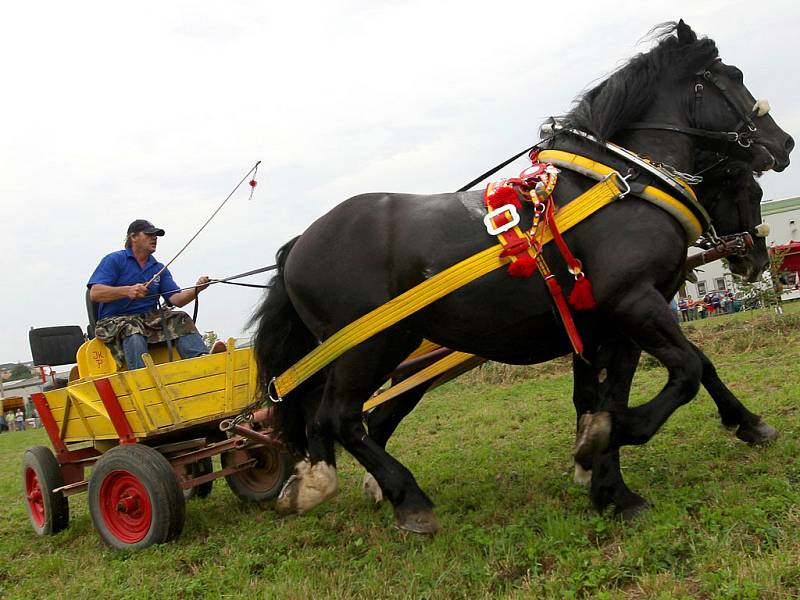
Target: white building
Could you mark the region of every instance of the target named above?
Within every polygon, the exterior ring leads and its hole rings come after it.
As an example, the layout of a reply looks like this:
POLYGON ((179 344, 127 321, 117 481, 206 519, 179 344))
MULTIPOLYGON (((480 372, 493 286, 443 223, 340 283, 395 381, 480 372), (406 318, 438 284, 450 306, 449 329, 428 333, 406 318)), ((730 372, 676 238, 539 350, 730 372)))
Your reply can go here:
MULTIPOLYGON (((785 245, 792 241, 800 241, 800 197, 790 197, 762 202, 761 207, 762 218, 770 227, 770 233, 767 239, 767 246, 785 245)), ((737 288, 734 277, 724 266, 722 261, 718 260, 712 263, 704 265, 695 270, 698 280, 696 284, 687 282, 685 286, 685 293, 692 296, 696 299, 701 298, 711 291, 724 289, 736 292, 737 288)), ((797 285, 796 279, 790 274, 789 288, 797 285)))

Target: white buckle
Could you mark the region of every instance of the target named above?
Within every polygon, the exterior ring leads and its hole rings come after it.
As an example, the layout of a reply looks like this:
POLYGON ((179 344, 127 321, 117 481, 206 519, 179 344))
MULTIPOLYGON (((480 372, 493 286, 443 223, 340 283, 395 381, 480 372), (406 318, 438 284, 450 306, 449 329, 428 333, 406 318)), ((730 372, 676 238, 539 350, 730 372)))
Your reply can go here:
POLYGON ((489 212, 484 218, 484 224, 489 235, 498 235, 516 226, 520 222, 520 217, 514 204, 507 204, 489 212), (495 227, 492 223, 492 219, 504 213, 505 212, 510 212, 512 216, 510 221, 502 225, 495 227))

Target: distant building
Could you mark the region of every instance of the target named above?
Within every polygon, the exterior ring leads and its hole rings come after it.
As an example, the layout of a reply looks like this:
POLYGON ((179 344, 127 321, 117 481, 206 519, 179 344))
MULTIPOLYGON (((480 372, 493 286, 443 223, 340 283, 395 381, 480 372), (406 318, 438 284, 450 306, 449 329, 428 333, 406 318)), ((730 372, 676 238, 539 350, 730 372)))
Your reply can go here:
MULTIPOLYGON (((785 245, 792 241, 800 241, 800 197, 790 197, 762 202, 761 209, 763 221, 770 225, 770 233, 767 239, 767 246, 785 245)), ((734 277, 724 266, 722 261, 716 261, 696 269, 698 279, 696 283, 687 282, 681 291, 680 296, 691 295, 695 298, 701 298, 711 291, 724 289, 734 291, 738 291, 734 277)), ((792 289, 797 287, 797 277, 793 274, 789 274, 786 295, 793 294, 792 289)))
POLYGON ((31 378, 7 382, 3 382, 3 397, 15 397, 20 396, 24 399, 24 403, 26 408, 26 415, 30 415, 32 410, 31 394, 43 391, 43 382, 41 376, 37 376, 31 378))

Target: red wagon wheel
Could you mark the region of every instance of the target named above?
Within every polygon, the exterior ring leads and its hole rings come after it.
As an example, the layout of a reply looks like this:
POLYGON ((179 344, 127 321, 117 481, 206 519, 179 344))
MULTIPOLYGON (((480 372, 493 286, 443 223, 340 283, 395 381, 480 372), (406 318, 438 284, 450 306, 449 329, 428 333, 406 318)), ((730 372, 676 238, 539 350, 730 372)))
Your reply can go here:
POLYGON ((256 448, 230 451, 222 454, 221 459, 223 468, 252 458, 256 458, 256 463, 252 468, 234 473, 226 476, 226 481, 233 492, 240 498, 247 501, 258 502, 271 500, 277 497, 286 481, 292 473, 294 463, 290 455, 282 451, 276 446, 264 446, 256 448))
POLYGON ((23 490, 25 494, 26 506, 32 526, 38 535, 53 535, 63 530, 68 526, 69 518, 69 507, 68 500, 61 492, 53 493, 54 489, 64 485, 63 478, 59 464, 50 449, 42 446, 37 446, 27 450, 24 457, 22 469, 23 481, 23 490))
POLYGON ((121 549, 137 549, 172 540, 180 535, 184 523, 185 511, 184 497, 177 477, 167 459, 153 448, 137 444, 119 446, 105 453, 96 464, 89 482, 89 508, 95 527, 105 542, 113 547, 121 549))

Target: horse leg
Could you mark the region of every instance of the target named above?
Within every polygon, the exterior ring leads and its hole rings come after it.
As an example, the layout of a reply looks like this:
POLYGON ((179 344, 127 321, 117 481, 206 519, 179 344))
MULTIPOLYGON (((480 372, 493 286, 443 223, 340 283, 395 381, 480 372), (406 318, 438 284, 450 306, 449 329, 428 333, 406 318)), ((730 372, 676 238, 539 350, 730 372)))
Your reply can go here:
POLYGON ((639 445, 648 442, 675 410, 692 399, 699 389, 703 368, 702 361, 681 330, 670 309, 659 292, 652 288, 628 294, 615 308, 615 317, 632 341, 659 360, 668 372, 668 381, 662 390, 647 403, 631 408, 623 406, 611 406, 607 414, 611 422, 610 428, 607 420, 596 417, 587 427, 589 434, 586 438, 600 440, 595 445, 585 444, 576 446, 576 456, 585 459, 611 448, 617 448, 624 445, 639 445))
MULTIPOLYGON (((321 402, 327 382, 314 388, 303 397, 302 402, 308 442, 308 456, 295 465, 295 473, 285 482, 274 507, 281 514, 304 514, 338 492, 338 484, 336 474, 335 451, 333 435, 327 422, 319 418, 321 402)), ((294 397, 291 401, 301 401, 294 397)))
MULTIPOLYGON (((572 358, 573 368, 573 402, 576 414, 576 437, 575 448, 586 447, 586 444, 579 444, 582 430, 586 429, 586 420, 583 415, 591 414, 596 410, 599 403, 598 396, 598 373, 594 366, 597 360, 596 353, 587 347, 583 355, 589 362, 574 354, 572 358)), ((574 482, 585 487, 590 487, 592 476, 592 464, 591 455, 594 453, 587 449, 584 456, 577 456, 573 451, 574 465, 574 482)))
MULTIPOLYGON (((376 407, 364 417, 369 436, 373 441, 385 449, 389 439, 393 434, 399 424, 417 405, 432 383, 432 381, 420 385, 376 407)), ((372 474, 367 471, 363 480, 362 489, 366 497, 371 499, 377 504, 384 500, 383 492, 372 474)))
MULTIPOLYGON (((592 415, 592 410, 602 415, 604 410, 627 407, 631 384, 641 352, 638 346, 629 339, 621 338, 611 343, 604 344, 590 355, 590 365, 579 357, 573 356, 574 388, 573 398, 578 418, 578 441, 585 435, 581 428, 587 424, 587 415, 592 415)), ((622 478, 618 447, 593 453, 590 460, 583 456, 581 461, 576 457, 575 467, 576 481, 590 487, 590 496, 595 507, 602 513, 612 503, 615 507, 615 513, 623 516, 626 520, 634 517, 648 508, 647 502, 640 496, 629 489, 622 478)))
MULTIPOLYGON (((338 359, 330 367, 324 393, 315 417, 320 432, 332 432, 338 442, 374 476, 384 494, 393 504, 398 528, 419 533, 434 533, 438 527, 432 510, 433 504, 419 487, 410 471, 367 435, 362 420, 362 405, 398 363, 419 345, 419 337, 389 329, 352 349, 338 359)), ((312 483, 302 473, 297 486, 301 492, 312 483)), ((335 469, 331 463, 323 462, 324 469, 335 477, 335 469)))
POLYGON ((756 444, 764 444, 775 440, 778 436, 778 432, 764 421, 761 417, 750 412, 743 404, 727 387, 720 379, 712 362, 698 347, 691 344, 702 362, 703 372, 701 382, 712 398, 717 406, 722 423, 726 427, 730 428, 737 427, 736 436, 747 443, 756 444))

